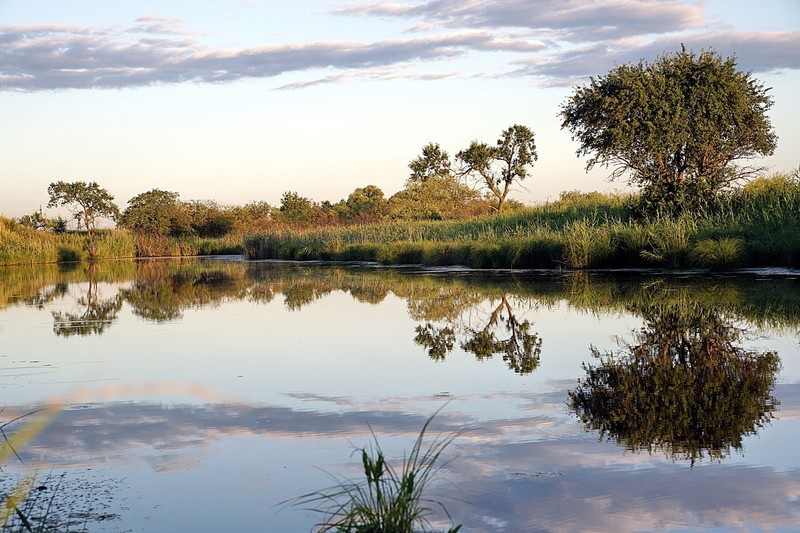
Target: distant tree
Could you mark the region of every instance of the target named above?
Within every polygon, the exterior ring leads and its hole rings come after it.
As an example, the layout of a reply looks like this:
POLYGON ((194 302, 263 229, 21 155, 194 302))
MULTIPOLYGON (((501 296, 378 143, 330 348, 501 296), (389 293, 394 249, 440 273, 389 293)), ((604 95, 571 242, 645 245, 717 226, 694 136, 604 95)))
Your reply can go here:
POLYGON ((409 180, 405 188, 394 195, 389 200, 389 208, 390 216, 395 219, 424 220, 438 220, 461 219, 487 213, 490 209, 488 202, 484 201, 479 192, 467 186, 451 175, 432 175, 423 181, 409 180))
POLYGON ((62 181, 50 183, 48 188, 49 200, 48 207, 69 206, 77 220, 81 221, 87 232, 87 253, 90 258, 95 258, 97 254, 95 234, 97 218, 107 218, 115 221, 119 215, 119 209, 113 202, 114 197, 105 189, 101 188, 96 182, 85 182, 81 181, 69 183, 62 181))
POLYGON ((348 197, 346 203, 348 218, 354 221, 361 222, 376 222, 384 218, 388 211, 388 203, 382 190, 376 186, 368 184, 365 188, 356 188, 348 197))
POLYGON ((188 218, 192 233, 202 237, 221 237, 226 235, 232 231, 235 224, 232 214, 226 209, 213 201, 193 201, 188 203, 184 203, 183 207, 188 218))
POLYGON ((173 233, 174 226, 173 221, 179 206, 179 193, 154 189, 140 194, 128 200, 128 206, 122 214, 120 221, 121 225, 135 231, 155 233, 162 235, 173 233))
POLYGON ((55 233, 62 233, 66 232, 67 228, 67 220, 60 215, 53 219, 48 219, 48 225, 51 230, 55 233))
POLYGON ((449 156, 447 152, 442 150, 438 143, 429 143, 422 148, 422 155, 409 162, 408 166, 412 172, 408 179, 408 183, 421 183, 432 177, 451 176, 451 165, 449 156))
POLYGON ((274 223, 273 210, 274 208, 268 203, 264 201, 255 201, 242 206, 235 206, 228 209, 228 211, 235 223, 235 230, 241 234, 247 233, 251 233, 268 229, 274 223))
POLYGON ((459 174, 473 180, 489 191, 498 200, 495 209, 498 213, 502 212, 505 201, 514 183, 524 180, 528 175, 529 170, 538 157, 534 140, 534 133, 528 127, 521 125, 514 125, 503 131, 494 147, 476 140, 472 142, 468 148, 459 152, 456 156, 456 160, 460 163, 459 174))
POLYGON ((296 192, 284 192, 282 196, 279 210, 282 221, 292 224, 306 225, 313 222, 318 214, 319 208, 311 199, 301 196, 296 192))
POLYGON ((17 219, 16 220, 17 223, 26 227, 36 230, 42 230, 50 228, 50 222, 44 215, 40 207, 40 209, 34 212, 33 213, 24 215, 17 219))
POLYGON ((683 48, 679 53, 661 55, 652 65, 645 62, 617 66, 606 75, 577 88, 561 107, 562 128, 569 129, 573 139, 579 143, 578 156, 589 155, 586 171, 597 165, 613 168, 612 180, 627 175, 629 183, 641 186, 646 208, 674 211, 694 207, 713 198, 721 188, 762 169, 736 166, 737 161, 774 153, 777 139, 766 113, 774 103, 766 88, 749 74, 737 71, 735 57, 723 59, 715 52, 703 51, 698 55, 683 48))

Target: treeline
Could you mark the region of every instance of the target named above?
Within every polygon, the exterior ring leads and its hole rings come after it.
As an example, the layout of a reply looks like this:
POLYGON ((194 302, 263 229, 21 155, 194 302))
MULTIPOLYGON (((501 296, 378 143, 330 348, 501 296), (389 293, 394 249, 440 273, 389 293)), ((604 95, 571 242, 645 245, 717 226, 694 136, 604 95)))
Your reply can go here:
MULTIPOLYGON (((357 188, 345 198, 338 201, 317 201, 293 191, 285 192, 276 206, 261 200, 242 205, 225 206, 213 201, 182 201, 178 192, 154 189, 139 194, 129 200, 124 210, 120 210, 107 190, 95 182, 52 183, 48 190, 50 197, 48 207, 69 206, 78 229, 93 231, 97 218, 113 219, 119 227, 142 233, 175 237, 193 236, 216 239, 231 234, 239 235, 282 228, 301 229, 315 227, 359 225, 395 220, 454 220, 472 218, 494 212, 520 210, 524 205, 507 198, 512 182, 521 180, 535 155, 532 132, 524 126, 515 125, 502 133, 508 143, 511 135, 526 136, 512 141, 528 143, 526 156, 522 158, 509 153, 507 164, 518 168, 503 171, 507 181, 492 176, 485 185, 486 194, 482 194, 480 185, 469 185, 471 175, 480 164, 474 161, 465 162, 479 157, 466 150, 458 153, 457 160, 461 162, 458 170, 453 170, 449 155, 435 142, 423 147, 421 155, 409 163, 410 174, 403 189, 388 198, 379 187, 372 185, 357 188), (502 190, 496 185, 497 181, 504 183, 502 190)), ((48 218, 40 209, 15 220, 21 225, 37 230, 66 231, 69 223, 64 217, 48 218)), ((476 145, 477 141, 468 150, 489 149, 487 144, 476 145)))

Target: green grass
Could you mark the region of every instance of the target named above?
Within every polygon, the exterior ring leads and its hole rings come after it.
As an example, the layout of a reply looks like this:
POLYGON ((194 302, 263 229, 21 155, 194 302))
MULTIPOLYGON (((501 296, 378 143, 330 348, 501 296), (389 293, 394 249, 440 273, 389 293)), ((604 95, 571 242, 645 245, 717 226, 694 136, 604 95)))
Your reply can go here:
POLYGON ((303 230, 286 229, 246 237, 244 246, 247 257, 253 259, 375 261, 385 264, 460 265, 476 268, 535 268, 558 269, 627 268, 706 268, 717 271, 750 266, 800 267, 800 177, 781 174, 755 180, 744 187, 726 194, 697 213, 671 217, 635 218, 631 206, 636 205, 636 197, 573 192, 563 193, 558 201, 501 216, 490 216, 461 221, 419 222, 402 221, 352 227, 303 230))
MULTIPOLYGON (((106 230, 97 231, 96 240, 96 260, 144 257, 217 255, 242 254, 244 250, 241 237, 233 236, 218 238, 183 237, 167 237, 135 233, 122 229, 106 230)), ((0 216, 0 265, 16 265, 84 261, 88 260, 85 232, 56 233, 32 230, 0 216)))
MULTIPOLYGON (((424 424, 410 452, 403 458, 398 468, 388 462, 377 438, 373 432, 372 444, 359 450, 365 479, 360 482, 337 479, 332 487, 304 495, 284 503, 288 503, 306 508, 323 515, 323 519, 317 526, 319 532, 335 531, 342 533, 414 533, 434 530, 430 520, 434 514, 433 506, 447 513, 442 503, 425 497, 426 489, 437 473, 442 453, 458 434, 434 439, 423 448, 426 433, 435 415, 434 413, 424 424)), ((462 526, 458 525, 447 529, 447 533, 457 533, 462 526)))
MULTIPOLYGON (((678 269, 699 267, 722 271, 738 267, 800 267, 800 176, 797 171, 759 178, 688 215, 635 218, 637 197, 611 194, 564 192, 557 201, 501 215, 449 221, 395 221, 356 226, 303 229, 281 228, 244 237, 235 236, 213 239, 194 237, 173 238, 105 230, 98 233, 98 258, 216 255, 244 253, 250 259, 370 261, 386 264, 415 264, 431 266, 462 265, 479 269, 519 268, 524 269, 663 268, 678 269)), ((30 230, 0 216, 0 264, 24 264, 86 260, 84 236, 76 231, 61 235, 30 230)))

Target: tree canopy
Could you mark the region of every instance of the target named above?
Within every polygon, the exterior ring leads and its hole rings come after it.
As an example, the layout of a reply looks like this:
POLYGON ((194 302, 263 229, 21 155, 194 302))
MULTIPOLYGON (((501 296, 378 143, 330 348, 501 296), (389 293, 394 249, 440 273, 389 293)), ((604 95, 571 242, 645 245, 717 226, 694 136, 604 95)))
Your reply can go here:
POLYGON ((363 223, 374 222, 380 221, 384 217, 388 211, 388 202, 382 190, 376 186, 368 184, 365 188, 356 188, 348 197, 345 203, 347 210, 347 217, 351 220, 363 223))
POLYGON ((136 231, 149 232, 165 235, 172 232, 175 228, 173 222, 178 205, 179 194, 175 192, 164 191, 159 189, 152 190, 142 193, 128 200, 128 205, 121 218, 121 223, 125 226, 136 231))
POLYGON ((468 148, 457 153, 456 158, 460 163, 459 174, 479 183, 491 193, 497 200, 496 211, 500 213, 513 184, 525 179, 533 162, 538 159, 534 138, 534 133, 528 127, 516 124, 503 131, 495 146, 490 145, 474 140, 468 148))
POLYGON ((630 183, 642 187, 646 207, 676 210, 695 206, 710 199, 723 188, 739 179, 751 176, 763 169, 736 165, 740 161, 774 153, 777 139, 766 112, 773 104, 767 88, 750 74, 737 71, 735 57, 724 58, 712 51, 703 51, 698 55, 684 48, 678 53, 661 55, 652 65, 645 62, 617 66, 604 76, 592 78, 589 84, 577 87, 561 108, 562 128, 568 129, 579 144, 577 156, 589 155, 586 171, 598 165, 612 168, 612 180, 627 175, 630 183))
POLYGON ((408 166, 411 171, 407 184, 421 183, 432 177, 438 177, 451 176, 451 165, 449 155, 446 151, 442 150, 438 143, 429 143, 423 147, 421 155, 410 162, 408 166))

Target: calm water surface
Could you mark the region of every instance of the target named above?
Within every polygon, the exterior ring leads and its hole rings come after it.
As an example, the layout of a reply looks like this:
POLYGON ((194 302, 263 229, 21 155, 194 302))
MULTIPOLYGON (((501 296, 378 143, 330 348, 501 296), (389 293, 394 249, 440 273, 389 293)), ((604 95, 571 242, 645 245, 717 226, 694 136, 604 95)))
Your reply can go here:
POLYGON ((607 275, 442 271, 191 259, 110 262, 93 265, 0 268, 0 423, 9 437, 41 415, 12 420, 47 405, 58 406, 57 415, 38 435, 3 456, 0 487, 5 496, 30 473, 37 477, 29 500, 51 503, 48 519, 72 531, 310 531, 320 516, 279 502, 330 485, 331 475, 357 479, 360 463, 352 449, 369 444, 371 427, 390 459, 409 449, 426 419, 441 408, 431 431, 445 435, 466 429, 444 453, 448 461, 431 493, 467 531, 800 531, 800 283, 791 273, 718 276, 607 275))

